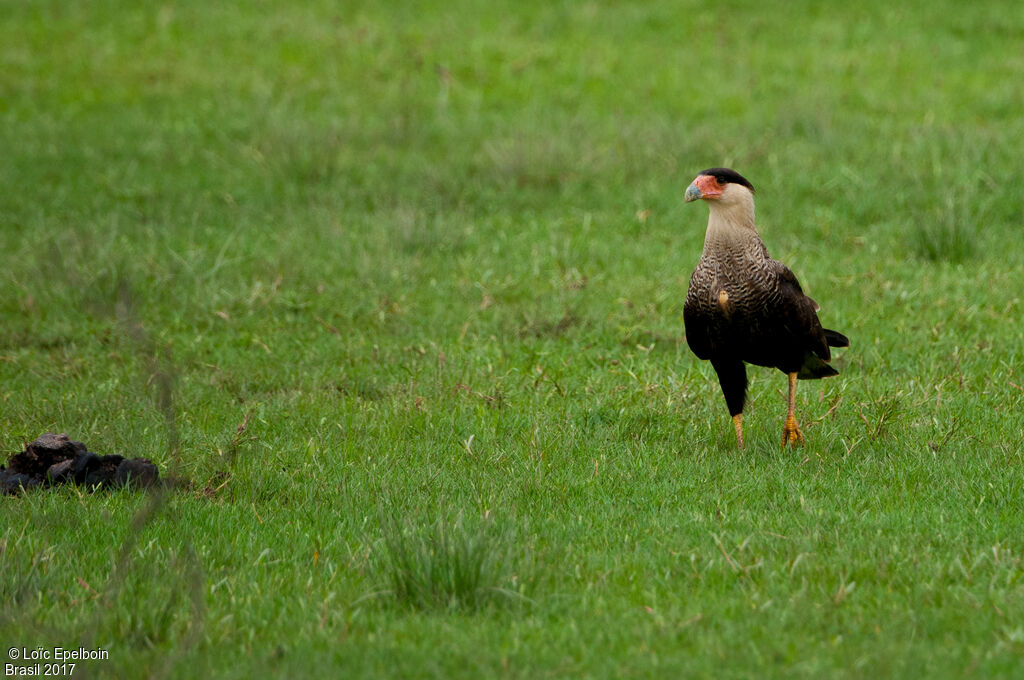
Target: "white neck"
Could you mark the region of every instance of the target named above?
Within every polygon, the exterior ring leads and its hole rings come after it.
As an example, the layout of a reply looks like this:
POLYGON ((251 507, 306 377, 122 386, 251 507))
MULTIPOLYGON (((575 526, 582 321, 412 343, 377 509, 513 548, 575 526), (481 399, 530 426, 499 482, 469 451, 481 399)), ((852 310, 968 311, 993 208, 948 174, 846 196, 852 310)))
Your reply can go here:
POLYGON ((729 183, 720 198, 707 201, 710 212, 704 247, 704 251, 743 248, 752 240, 760 240, 756 230, 753 194, 744 186, 729 183))

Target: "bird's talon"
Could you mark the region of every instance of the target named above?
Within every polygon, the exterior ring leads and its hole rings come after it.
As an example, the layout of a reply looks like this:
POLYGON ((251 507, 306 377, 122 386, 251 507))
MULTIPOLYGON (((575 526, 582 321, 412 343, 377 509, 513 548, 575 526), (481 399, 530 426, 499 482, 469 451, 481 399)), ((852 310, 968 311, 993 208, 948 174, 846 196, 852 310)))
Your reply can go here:
POLYGON ((785 448, 789 446, 803 445, 804 441, 803 434, 793 416, 788 416, 783 431, 783 435, 781 444, 781 448, 785 448))

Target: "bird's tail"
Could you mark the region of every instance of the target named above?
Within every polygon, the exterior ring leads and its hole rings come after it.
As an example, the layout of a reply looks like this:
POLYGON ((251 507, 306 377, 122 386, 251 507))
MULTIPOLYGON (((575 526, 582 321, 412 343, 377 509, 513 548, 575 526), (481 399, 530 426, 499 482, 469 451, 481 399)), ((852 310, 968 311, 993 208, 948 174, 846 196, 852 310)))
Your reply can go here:
POLYGON ((836 331, 828 329, 823 329, 827 345, 831 347, 835 347, 840 348, 849 347, 850 342, 848 337, 836 331))
POLYGON ((838 371, 823 359, 814 353, 809 351, 805 355, 803 363, 798 373, 798 378, 802 380, 824 378, 833 376, 838 374, 838 371))

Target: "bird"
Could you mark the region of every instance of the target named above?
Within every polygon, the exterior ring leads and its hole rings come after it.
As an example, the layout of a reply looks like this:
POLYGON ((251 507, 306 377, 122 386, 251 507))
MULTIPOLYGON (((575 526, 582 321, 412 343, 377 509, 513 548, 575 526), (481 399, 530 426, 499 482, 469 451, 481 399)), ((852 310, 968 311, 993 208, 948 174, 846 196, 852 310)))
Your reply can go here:
POLYGON ((742 421, 748 383, 745 364, 776 368, 787 374, 789 382, 788 407, 782 435, 781 449, 805 442, 795 416, 796 380, 819 379, 839 374, 831 364, 830 347, 849 347, 850 341, 843 333, 823 328, 818 318, 819 305, 804 293, 794 273, 782 263, 771 258, 755 226, 754 186, 734 169, 716 167, 701 171, 685 191, 684 202, 705 201, 710 211, 702 254, 690 279, 683 314, 687 344, 698 359, 710 361, 717 375, 735 430, 739 449, 744 449, 742 421))

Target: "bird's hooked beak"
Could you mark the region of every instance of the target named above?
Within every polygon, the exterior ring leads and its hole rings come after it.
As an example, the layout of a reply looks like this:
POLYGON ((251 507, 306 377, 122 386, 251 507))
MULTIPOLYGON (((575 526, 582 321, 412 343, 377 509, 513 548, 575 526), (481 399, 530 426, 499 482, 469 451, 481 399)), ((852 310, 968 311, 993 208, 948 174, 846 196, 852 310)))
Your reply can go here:
POLYGON ((721 197, 724 190, 713 175, 699 175, 688 187, 684 195, 685 202, 691 202, 698 199, 716 199, 721 197))

